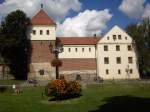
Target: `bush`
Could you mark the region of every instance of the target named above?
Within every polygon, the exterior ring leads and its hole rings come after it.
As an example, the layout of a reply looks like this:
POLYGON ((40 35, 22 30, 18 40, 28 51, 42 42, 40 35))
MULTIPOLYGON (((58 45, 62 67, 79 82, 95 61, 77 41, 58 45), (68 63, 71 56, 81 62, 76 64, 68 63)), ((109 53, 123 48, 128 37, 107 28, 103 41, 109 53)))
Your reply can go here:
POLYGON ((81 90, 81 85, 76 81, 72 81, 68 83, 67 91, 68 97, 70 97, 71 98, 80 96, 81 90))
POLYGON ((81 86, 78 82, 74 81, 68 82, 66 80, 56 79, 58 80, 54 80, 47 84, 46 88, 45 89, 45 95, 48 96, 52 97, 56 100, 61 100, 77 97, 79 97, 81 93, 81 86))
POLYGON ((3 92, 7 91, 7 87, 1 86, 0 87, 0 93, 5 93, 3 92))

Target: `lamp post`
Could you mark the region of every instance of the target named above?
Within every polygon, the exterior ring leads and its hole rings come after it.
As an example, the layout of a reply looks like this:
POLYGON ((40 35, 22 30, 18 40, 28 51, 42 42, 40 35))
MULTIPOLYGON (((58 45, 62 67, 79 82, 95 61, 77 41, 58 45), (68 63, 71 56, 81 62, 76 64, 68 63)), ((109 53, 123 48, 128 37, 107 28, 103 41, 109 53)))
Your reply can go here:
MULTIPOLYGON (((55 57, 56 61, 59 61, 58 54, 63 52, 63 45, 55 42, 55 45, 51 43, 50 44, 49 46, 50 50, 51 53, 55 54, 55 57)), ((59 79, 59 67, 60 65, 58 63, 54 66, 56 66, 56 79, 59 79)))

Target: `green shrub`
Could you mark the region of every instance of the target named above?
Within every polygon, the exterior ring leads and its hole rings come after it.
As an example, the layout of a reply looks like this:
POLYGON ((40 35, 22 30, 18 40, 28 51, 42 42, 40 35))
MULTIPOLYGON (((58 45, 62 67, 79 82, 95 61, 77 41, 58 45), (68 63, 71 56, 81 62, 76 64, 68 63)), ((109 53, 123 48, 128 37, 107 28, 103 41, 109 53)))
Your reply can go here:
POLYGON ((78 82, 74 81, 68 82, 66 80, 56 79, 58 80, 54 80, 47 84, 47 86, 45 88, 45 95, 48 96, 52 97, 56 100, 61 100, 77 97, 79 97, 81 93, 81 86, 78 82))
POLYGON ((67 92, 68 96, 71 97, 71 98, 80 96, 81 90, 81 84, 80 86, 79 82, 75 81, 72 81, 68 83, 67 92))
POLYGON ((7 87, 1 86, 0 87, 0 93, 3 93, 7 91, 7 87))

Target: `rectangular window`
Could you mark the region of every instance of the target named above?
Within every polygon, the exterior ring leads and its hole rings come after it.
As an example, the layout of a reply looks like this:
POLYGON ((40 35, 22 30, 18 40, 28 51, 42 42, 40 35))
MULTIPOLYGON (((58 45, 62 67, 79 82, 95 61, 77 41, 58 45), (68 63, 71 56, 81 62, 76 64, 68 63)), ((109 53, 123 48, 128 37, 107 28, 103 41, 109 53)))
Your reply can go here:
POLYGON ((132 57, 128 57, 128 63, 132 64, 133 62, 133 58, 132 57))
POLYGON ((118 39, 121 40, 121 35, 118 35, 118 39))
POLYGON ((109 70, 107 68, 106 70, 106 74, 108 75, 109 74, 109 70))
POLYGON ((119 74, 121 74, 121 70, 119 68, 118 73, 119 74))
POLYGON ((32 30, 33 35, 36 35, 36 30, 32 30))
POLYGON ((130 68, 130 74, 134 73, 133 72, 132 68, 131 70, 130 68))
POLYGON ((39 71, 40 75, 44 75, 44 70, 41 70, 39 71))
POLYGON ((110 58, 106 57, 104 59, 104 64, 109 64, 109 59, 110 58))
POLYGON ((43 33, 42 29, 41 31, 40 29, 40 35, 44 34, 43 33))
POLYGON ((71 48, 68 48, 68 51, 71 52, 71 48))
POLYGON ((104 45, 104 51, 108 51, 108 45, 104 45))
POLYGON ((116 35, 113 35, 113 40, 116 40, 116 35))
POLYGON ((49 30, 45 31, 47 32, 47 35, 49 35, 49 30))
POLYGON ((84 52, 84 48, 82 48, 82 52, 84 52))
POLYGON ((116 45, 116 51, 120 51, 120 46, 118 45, 116 45))
POLYGON ((109 40, 109 36, 108 35, 107 40, 109 40))
POLYGON ((121 57, 117 57, 116 59, 116 63, 119 64, 121 64, 121 57))
POLYGON ((77 52, 77 48, 75 48, 76 53, 77 52))
POLYGON ((89 48, 89 52, 91 52, 91 48, 89 48))
POLYGON ((130 51, 132 50, 132 46, 130 45, 127 46, 129 52, 130 51))

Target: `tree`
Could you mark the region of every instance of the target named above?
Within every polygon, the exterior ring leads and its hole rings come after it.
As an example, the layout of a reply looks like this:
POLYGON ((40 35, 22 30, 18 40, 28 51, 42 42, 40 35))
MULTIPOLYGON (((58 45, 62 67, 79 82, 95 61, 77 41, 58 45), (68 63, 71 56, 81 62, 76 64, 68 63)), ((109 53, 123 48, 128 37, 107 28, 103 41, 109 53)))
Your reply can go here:
POLYGON ((0 52, 1 56, 4 60, 5 64, 9 65, 10 71, 17 79, 22 79, 26 78, 27 73, 28 69, 27 65, 28 61, 28 52, 27 54, 28 46, 29 42, 27 38, 27 31, 28 27, 29 19, 23 11, 17 10, 13 12, 12 12, 5 17, 4 21, 1 22, 0 35, 0 52))
POLYGON ((145 19, 139 24, 132 24, 128 26, 127 26, 126 30, 129 35, 131 35, 131 38, 132 36, 136 44, 137 54, 138 54, 139 68, 140 73, 142 77, 145 75, 150 73, 150 19, 145 19))

